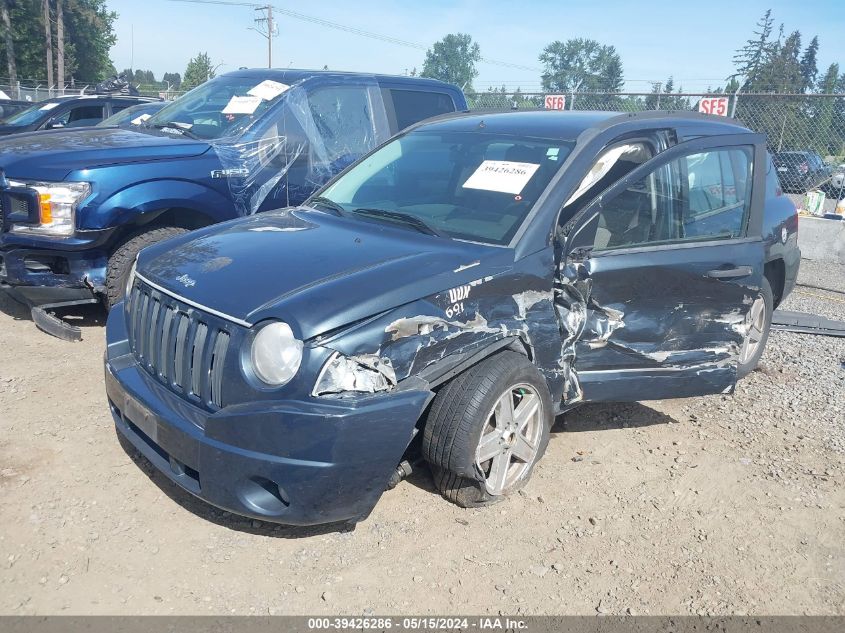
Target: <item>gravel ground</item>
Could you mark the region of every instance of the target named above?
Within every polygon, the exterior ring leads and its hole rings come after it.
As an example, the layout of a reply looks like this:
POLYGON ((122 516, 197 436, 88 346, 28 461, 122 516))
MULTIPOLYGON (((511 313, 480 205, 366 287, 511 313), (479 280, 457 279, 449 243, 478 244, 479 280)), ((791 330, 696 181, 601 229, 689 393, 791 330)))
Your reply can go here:
MULTIPOLYGON (((460 510, 434 494, 428 473, 422 469, 382 498, 372 515, 353 531, 284 528, 246 520, 215 510, 180 491, 117 441, 102 389, 103 316, 91 310, 81 316, 86 340, 71 345, 37 332, 20 306, 0 297, 0 614, 228 614, 388 613, 571 614, 845 614, 845 339, 773 332, 759 370, 740 383, 735 395, 612 405, 587 405, 557 421, 548 451, 524 493, 484 510, 460 510)), ((845 268, 804 263, 801 282, 826 289, 799 287, 783 307, 845 319, 845 268)))

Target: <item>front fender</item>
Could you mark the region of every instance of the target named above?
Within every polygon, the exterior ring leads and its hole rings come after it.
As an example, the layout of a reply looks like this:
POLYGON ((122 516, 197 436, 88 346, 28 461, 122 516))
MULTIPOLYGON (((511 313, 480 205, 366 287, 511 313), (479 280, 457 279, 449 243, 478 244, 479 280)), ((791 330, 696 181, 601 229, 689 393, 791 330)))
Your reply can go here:
POLYGON ((80 211, 80 229, 91 230, 119 226, 133 223, 145 214, 162 211, 169 208, 189 209, 203 214, 216 223, 236 217, 236 211, 229 197, 212 188, 191 180, 175 179, 165 180, 153 180, 135 184, 126 187, 100 201, 95 200, 93 204, 80 211))
POLYGON ((557 400, 562 396, 565 375, 560 366, 561 338, 557 316, 554 309, 552 279, 547 267, 546 252, 520 262, 517 269, 496 277, 485 277, 397 307, 358 323, 321 340, 319 344, 349 356, 375 354, 390 360, 397 382, 416 377, 434 385, 468 362, 476 362, 504 346, 515 346, 524 350, 544 375, 553 398, 557 400))

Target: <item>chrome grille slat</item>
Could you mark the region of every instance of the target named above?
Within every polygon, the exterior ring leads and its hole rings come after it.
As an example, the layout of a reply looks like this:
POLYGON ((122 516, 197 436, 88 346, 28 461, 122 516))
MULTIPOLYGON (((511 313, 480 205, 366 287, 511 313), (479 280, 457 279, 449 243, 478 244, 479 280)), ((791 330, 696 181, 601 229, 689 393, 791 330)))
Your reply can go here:
POLYGON ((221 402, 223 371, 223 362, 225 358, 229 343, 229 333, 220 330, 217 335, 213 349, 210 364, 210 394, 209 398, 212 403, 217 406, 222 406, 221 402))
POLYGON ((186 314, 180 314, 176 335, 174 354, 174 360, 175 364, 174 371, 174 381, 176 385, 184 390, 187 385, 185 379, 186 346, 188 329, 190 325, 190 319, 186 314))
POLYGON ((154 298, 152 304, 149 326, 147 330, 146 349, 146 358, 148 366, 154 370, 158 366, 157 359, 157 355, 158 347, 157 343, 158 337, 158 324, 160 308, 160 302, 154 298))
POLYGON ((202 397, 202 386, 203 382, 207 382, 207 376, 203 377, 203 353, 208 329, 206 325, 200 322, 196 327, 195 334, 193 338, 193 346, 190 366, 191 384, 191 393, 196 396, 202 397))
POLYGON ((158 370, 161 376, 168 383, 173 373, 169 370, 169 349, 170 335, 172 328, 174 315, 175 311, 173 307, 168 306, 165 312, 160 335, 160 349, 158 370))
POLYGON ((127 303, 127 330, 131 349, 142 368, 170 389, 188 400, 213 410, 223 406, 223 374, 230 343, 232 326, 214 315, 206 313, 136 279, 127 303))

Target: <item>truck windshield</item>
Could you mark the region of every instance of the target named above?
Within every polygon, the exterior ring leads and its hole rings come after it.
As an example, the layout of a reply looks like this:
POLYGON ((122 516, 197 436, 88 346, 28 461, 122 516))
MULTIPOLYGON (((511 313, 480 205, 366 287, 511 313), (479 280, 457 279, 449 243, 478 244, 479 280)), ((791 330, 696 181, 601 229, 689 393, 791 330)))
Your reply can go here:
POLYGON ((58 105, 58 102, 51 102, 40 102, 18 112, 3 120, 3 124, 7 125, 20 127, 32 124, 47 116, 49 111, 58 105))
POLYGON ((253 77, 221 76, 204 83, 162 109, 145 122, 147 127, 166 128, 178 134, 180 129, 189 132, 188 136, 210 140, 238 135, 277 101, 289 86, 274 81, 257 79, 253 77))
POLYGON ((391 222, 400 215, 415 218, 437 235, 501 245, 508 244, 533 206, 574 146, 575 142, 475 132, 439 132, 420 130, 394 140, 353 167, 312 201, 315 208, 325 206, 334 212, 391 222))

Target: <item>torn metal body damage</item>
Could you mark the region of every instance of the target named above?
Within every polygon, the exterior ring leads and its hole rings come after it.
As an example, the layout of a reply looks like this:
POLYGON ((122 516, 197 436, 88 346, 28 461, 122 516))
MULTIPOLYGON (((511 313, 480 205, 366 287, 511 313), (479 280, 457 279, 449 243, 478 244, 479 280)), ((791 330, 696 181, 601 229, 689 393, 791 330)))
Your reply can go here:
MULTIPOLYGON (((735 380, 737 358, 747 330, 744 313, 736 307, 723 312, 703 298, 685 297, 685 303, 666 304, 666 294, 652 290, 644 302, 636 285, 627 293, 625 280, 618 288, 604 286, 601 293, 596 292, 594 275, 602 276, 605 267, 600 258, 573 260, 556 267, 551 248, 519 262, 516 269, 504 274, 479 278, 391 310, 349 330, 337 333, 318 343, 351 359, 366 353, 368 358, 379 358, 390 366, 395 379, 381 388, 401 388, 405 380, 419 377, 435 385, 463 362, 496 348, 499 343, 510 341, 512 347, 523 350, 546 378, 552 398, 561 411, 586 400, 606 399, 602 381, 628 383, 641 371, 638 387, 622 388, 618 399, 646 399, 672 396, 669 375, 683 392, 697 388, 711 392, 731 392, 735 380), (590 378, 588 389, 582 383, 581 371, 590 378)), ((710 282, 693 269, 684 272, 682 285, 694 293, 704 294, 710 282)), ((746 304, 753 299, 749 289, 737 285, 731 299, 746 304)))

